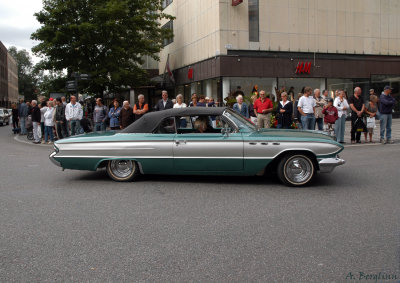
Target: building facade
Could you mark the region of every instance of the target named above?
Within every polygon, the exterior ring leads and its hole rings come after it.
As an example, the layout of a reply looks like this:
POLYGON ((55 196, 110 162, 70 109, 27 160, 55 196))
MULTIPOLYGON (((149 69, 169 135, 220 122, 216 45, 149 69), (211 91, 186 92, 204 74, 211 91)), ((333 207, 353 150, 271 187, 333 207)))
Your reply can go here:
POLYGON ((187 101, 192 93, 201 93, 221 101, 240 86, 246 95, 251 93, 254 85, 258 85, 258 89, 264 89, 273 96, 276 88, 294 88, 295 95, 305 86, 330 90, 331 95, 335 89, 344 89, 351 95, 355 86, 360 86, 366 97, 372 87, 379 94, 386 84, 392 85, 395 93, 399 93, 400 70, 400 1, 393 0, 220 0, 174 0, 165 2, 164 12, 177 17, 172 23, 165 21, 161 25, 173 29, 174 37, 166 43, 160 55, 159 73, 163 74, 168 56, 168 64, 173 73, 174 83, 173 92, 184 94, 187 101))
POLYGON ((2 43, 0 40, 0 107, 5 107, 7 106, 8 96, 8 76, 7 59, 7 55, 8 53, 6 48, 2 43))
POLYGON ((19 93, 18 92, 18 71, 17 64, 15 60, 8 52, 6 48, 0 40, 0 107, 10 108, 11 103, 18 102, 19 93))
POLYGON ((9 53, 7 53, 7 57, 8 83, 8 106, 13 103, 18 103, 19 94, 18 81, 18 69, 16 61, 9 53))

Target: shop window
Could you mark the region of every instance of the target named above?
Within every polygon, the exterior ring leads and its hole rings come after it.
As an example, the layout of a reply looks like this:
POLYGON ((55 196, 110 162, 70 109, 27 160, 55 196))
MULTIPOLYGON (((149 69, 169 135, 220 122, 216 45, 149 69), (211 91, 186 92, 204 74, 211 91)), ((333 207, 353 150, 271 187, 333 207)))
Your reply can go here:
POLYGON ((369 94, 370 84, 369 79, 340 79, 337 78, 333 79, 327 79, 328 89, 330 97, 334 98, 336 90, 344 90, 347 95, 347 98, 351 97, 354 93, 354 88, 356 87, 360 87, 362 91, 362 95, 367 101, 369 98, 369 94))

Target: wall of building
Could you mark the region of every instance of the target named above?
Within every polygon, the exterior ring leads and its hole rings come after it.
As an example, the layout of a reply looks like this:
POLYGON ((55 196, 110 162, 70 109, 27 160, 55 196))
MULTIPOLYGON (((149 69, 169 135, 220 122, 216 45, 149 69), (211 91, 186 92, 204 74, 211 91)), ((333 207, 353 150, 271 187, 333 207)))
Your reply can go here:
POLYGON ((9 54, 7 54, 8 80, 8 99, 9 103, 17 103, 18 101, 18 97, 19 93, 18 88, 18 69, 17 64, 14 58, 9 54))
POLYGON ((219 55, 226 55, 229 50, 251 50, 357 54, 388 55, 400 55, 400 1, 394 0, 259 0, 259 42, 249 42, 248 0, 237 6, 231 6, 232 0, 175 0, 163 11, 176 17, 174 21, 174 42, 165 47, 160 55, 161 59, 159 66, 160 74, 164 71, 167 55, 170 54, 170 69, 176 69, 219 55))
MULTIPOLYGON (((173 21, 174 35, 174 41, 163 49, 160 53, 160 58, 159 69, 160 75, 164 70, 168 54, 170 54, 169 64, 171 69, 179 68, 215 56, 220 44, 219 17, 219 1, 213 0, 174 0, 169 6, 164 9, 165 13, 175 16, 177 18, 173 21)), ((167 21, 162 21, 162 26, 167 21)))
POLYGON ((8 94, 8 80, 7 59, 7 50, 5 46, 0 42, 0 107, 5 107, 7 106, 8 94))

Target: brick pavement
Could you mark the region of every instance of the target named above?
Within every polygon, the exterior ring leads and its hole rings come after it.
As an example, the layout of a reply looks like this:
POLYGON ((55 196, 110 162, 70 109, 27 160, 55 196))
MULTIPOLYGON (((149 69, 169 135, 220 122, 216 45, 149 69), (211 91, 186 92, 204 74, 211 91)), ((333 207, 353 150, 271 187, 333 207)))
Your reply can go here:
MULTIPOLYGON (((392 120, 392 140, 396 143, 400 143, 400 118, 397 118, 392 120)), ((345 141, 346 143, 350 143, 350 137, 351 123, 350 121, 346 121, 345 134, 345 141)), ((377 127, 374 129, 373 140, 376 143, 378 143, 380 139, 380 123, 381 122, 377 121, 377 127)), ((361 139, 362 143, 364 140, 364 134, 362 134, 361 139)), ((369 135, 368 138, 369 140, 369 135)))

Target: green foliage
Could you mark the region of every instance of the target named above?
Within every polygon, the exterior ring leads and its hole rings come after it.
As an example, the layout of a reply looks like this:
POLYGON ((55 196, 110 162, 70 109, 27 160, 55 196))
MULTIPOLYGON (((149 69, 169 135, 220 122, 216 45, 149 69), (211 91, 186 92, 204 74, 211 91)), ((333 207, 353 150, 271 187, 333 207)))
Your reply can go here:
POLYGON ((43 10, 34 15, 42 26, 30 37, 41 42, 32 49, 35 54, 45 57, 41 65, 43 69, 52 70, 67 70, 68 76, 73 72, 88 73, 92 75, 92 79, 88 85, 88 91, 100 93, 107 87, 111 91, 116 91, 123 86, 137 86, 145 83, 146 73, 141 66, 143 62, 142 57, 146 55, 158 60, 157 53, 161 50, 164 39, 172 36, 172 31, 161 28, 158 20, 174 18, 161 12, 162 8, 159 0, 43 0, 43 10))
POLYGON ((55 92, 66 92, 65 87, 67 79, 68 80, 65 74, 61 71, 43 71, 40 66, 39 62, 35 67, 37 75, 37 83, 38 93, 47 97, 49 97, 50 93, 55 92))
POLYGON ((29 53, 25 49, 19 50, 16 47, 12 46, 8 49, 9 54, 16 60, 18 67, 18 82, 19 94, 24 95, 25 99, 30 100, 36 98, 35 92, 37 79, 36 78, 33 61, 29 53))

